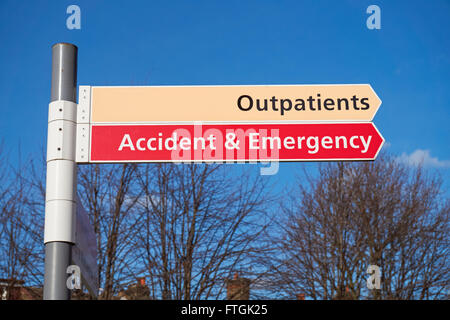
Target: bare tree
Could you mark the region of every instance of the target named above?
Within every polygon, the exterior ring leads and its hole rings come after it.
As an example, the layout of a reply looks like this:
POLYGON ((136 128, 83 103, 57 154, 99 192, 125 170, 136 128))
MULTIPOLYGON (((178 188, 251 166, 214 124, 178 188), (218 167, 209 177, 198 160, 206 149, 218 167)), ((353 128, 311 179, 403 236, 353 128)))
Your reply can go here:
POLYGON ((135 226, 137 215, 132 213, 136 202, 139 197, 139 191, 133 190, 134 175, 136 166, 127 164, 121 165, 92 165, 79 167, 79 193, 90 216, 97 238, 98 264, 98 273, 100 284, 103 289, 100 299, 111 299, 121 288, 121 284, 129 280, 129 276, 134 274, 130 253, 131 247, 131 240, 136 231, 135 226))
POLYGON ((425 174, 422 168, 411 168, 397 162, 393 157, 383 154, 375 162, 357 163, 338 163, 322 165, 316 178, 307 177, 308 185, 302 185, 300 180, 298 189, 291 191, 291 200, 281 208, 286 217, 279 226, 279 235, 273 238, 273 252, 270 260, 265 260, 270 276, 270 286, 292 299, 297 293, 304 293, 312 299, 359 299, 364 298, 387 299, 425 299, 444 298, 449 285, 449 263, 448 258, 450 202, 443 192, 440 179, 425 174), (366 284, 368 265, 378 265, 381 270, 381 290, 368 290, 366 284))
POLYGON ((33 183, 32 171, 28 170, 32 167, 31 161, 24 166, 20 163, 15 166, 10 165, 7 160, 3 158, 0 162, 0 278, 8 279, 10 287, 14 287, 18 283, 26 282, 29 285, 41 286, 43 277, 43 237, 42 233, 43 229, 43 209, 37 205, 36 196, 38 192, 33 183))
POLYGON ((138 176, 140 186, 145 196, 138 202, 141 209, 140 223, 135 243, 136 253, 140 258, 143 266, 142 274, 150 278, 149 284, 152 298, 171 299, 195 299, 218 298, 223 294, 225 280, 235 270, 248 262, 250 254, 258 250, 258 240, 266 226, 264 219, 264 214, 268 200, 264 193, 264 185, 260 178, 251 179, 248 175, 239 176, 230 172, 225 165, 199 164, 159 164, 140 167, 138 176))

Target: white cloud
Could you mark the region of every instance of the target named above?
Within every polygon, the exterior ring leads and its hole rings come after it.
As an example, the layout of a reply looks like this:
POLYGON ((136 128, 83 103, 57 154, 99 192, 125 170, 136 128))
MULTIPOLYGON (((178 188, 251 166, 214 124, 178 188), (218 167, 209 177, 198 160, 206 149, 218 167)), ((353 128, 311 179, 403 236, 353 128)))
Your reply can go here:
POLYGON ((438 158, 430 156, 430 151, 428 150, 417 149, 408 156, 405 152, 397 158, 398 161, 412 166, 416 166, 420 165, 432 167, 443 168, 450 168, 450 160, 439 160, 438 158))
POLYGON ((392 144, 390 142, 386 141, 385 142, 383 145, 383 149, 385 149, 390 148, 392 144))

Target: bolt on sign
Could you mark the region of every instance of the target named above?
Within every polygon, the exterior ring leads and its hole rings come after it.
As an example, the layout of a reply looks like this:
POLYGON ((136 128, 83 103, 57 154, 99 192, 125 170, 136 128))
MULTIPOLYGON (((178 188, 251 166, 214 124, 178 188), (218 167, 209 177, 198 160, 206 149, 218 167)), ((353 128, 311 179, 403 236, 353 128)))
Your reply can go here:
POLYGON ((369 84, 352 85, 270 85, 248 86, 167 86, 121 87, 98 87, 80 86, 80 94, 77 123, 77 163, 150 162, 294 161, 349 160, 374 160, 385 141, 372 122, 381 102, 369 84))

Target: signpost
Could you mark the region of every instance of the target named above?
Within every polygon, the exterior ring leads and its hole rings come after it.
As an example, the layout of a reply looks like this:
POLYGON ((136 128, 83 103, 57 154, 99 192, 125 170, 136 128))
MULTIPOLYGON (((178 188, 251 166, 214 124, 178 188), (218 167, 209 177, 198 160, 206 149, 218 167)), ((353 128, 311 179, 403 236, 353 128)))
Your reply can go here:
POLYGON ((77 173, 76 154, 76 142, 78 126, 77 115, 76 91, 77 81, 77 47, 71 44, 59 43, 52 46, 52 74, 51 101, 49 105, 47 149, 47 164, 44 241, 45 249, 44 300, 66 300, 70 298, 70 293, 67 287, 67 275, 66 271, 72 262, 80 266, 82 280, 93 296, 97 296, 98 288, 96 250, 96 244, 95 235, 89 221, 87 214, 82 207, 80 201, 77 197, 76 177, 77 173))
POLYGON ((96 238, 87 215, 76 196, 76 164, 130 162, 199 162, 296 161, 375 160, 385 140, 371 122, 381 102, 369 84, 335 85, 268 85, 246 86, 169 86, 135 87, 102 87, 80 86, 78 104, 76 102, 76 47, 69 44, 56 44, 53 48, 52 93, 49 113, 47 155, 47 178, 45 232, 45 266, 44 299, 68 299, 70 295, 66 285, 66 270, 71 261, 80 267, 82 280, 92 294, 97 295, 99 285, 96 264, 96 238))
POLYGON ((66 300, 70 298, 70 293, 66 285, 67 276, 66 271, 71 261, 71 248, 74 242, 75 218, 76 173, 75 150, 76 114, 77 110, 76 97, 77 73, 77 47, 73 45, 59 42, 52 47, 52 71, 51 102, 49 106, 47 147, 47 165, 45 211, 45 228, 44 232, 45 256, 44 299, 53 300, 66 300))

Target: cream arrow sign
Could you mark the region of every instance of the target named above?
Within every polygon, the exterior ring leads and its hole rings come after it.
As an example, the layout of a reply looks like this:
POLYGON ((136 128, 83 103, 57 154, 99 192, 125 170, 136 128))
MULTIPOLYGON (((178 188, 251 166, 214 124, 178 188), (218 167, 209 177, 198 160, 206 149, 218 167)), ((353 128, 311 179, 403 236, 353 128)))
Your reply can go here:
POLYGON ((346 84, 344 85, 256 85, 234 86, 169 86, 115 87, 91 87, 91 123, 184 123, 197 121, 225 123, 237 122, 318 121, 371 121, 382 102, 369 84, 346 84))

